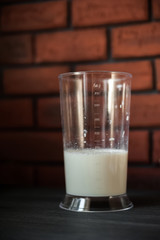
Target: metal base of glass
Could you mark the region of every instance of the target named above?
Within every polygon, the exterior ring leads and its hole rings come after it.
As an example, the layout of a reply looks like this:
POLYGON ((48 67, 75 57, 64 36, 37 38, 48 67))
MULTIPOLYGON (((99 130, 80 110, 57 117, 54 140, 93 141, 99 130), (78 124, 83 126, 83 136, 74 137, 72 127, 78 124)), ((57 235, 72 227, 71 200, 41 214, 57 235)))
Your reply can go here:
POLYGON ((80 212, 113 212, 127 210, 132 208, 133 206, 132 202, 129 199, 126 194, 114 196, 98 197, 93 197, 75 196, 66 194, 63 202, 60 203, 60 208, 71 211, 80 212))

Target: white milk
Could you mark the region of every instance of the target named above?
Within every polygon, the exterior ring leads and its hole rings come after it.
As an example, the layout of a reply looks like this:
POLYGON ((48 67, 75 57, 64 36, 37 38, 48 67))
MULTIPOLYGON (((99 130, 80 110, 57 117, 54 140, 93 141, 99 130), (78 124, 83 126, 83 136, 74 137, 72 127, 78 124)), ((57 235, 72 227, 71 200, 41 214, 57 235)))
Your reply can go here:
POLYGON ((66 182, 66 192, 71 195, 88 196, 109 196, 118 195, 126 193, 127 169, 127 164, 128 152, 124 150, 108 149, 86 149, 80 150, 68 149, 64 151, 65 174, 66 182))

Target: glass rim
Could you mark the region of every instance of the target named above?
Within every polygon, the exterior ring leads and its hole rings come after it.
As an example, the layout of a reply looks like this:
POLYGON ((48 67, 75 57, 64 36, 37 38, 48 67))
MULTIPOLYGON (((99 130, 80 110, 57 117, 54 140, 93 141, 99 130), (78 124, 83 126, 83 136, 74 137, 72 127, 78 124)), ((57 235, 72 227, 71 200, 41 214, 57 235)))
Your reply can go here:
POLYGON ((65 77, 74 76, 81 75, 89 73, 98 74, 110 74, 114 73, 118 75, 118 74, 123 76, 120 76, 122 77, 116 79, 112 78, 112 80, 118 81, 130 79, 132 78, 132 74, 127 72, 116 71, 112 71, 98 70, 91 70, 87 71, 78 71, 70 72, 62 73, 58 75, 58 78, 62 80, 65 77))

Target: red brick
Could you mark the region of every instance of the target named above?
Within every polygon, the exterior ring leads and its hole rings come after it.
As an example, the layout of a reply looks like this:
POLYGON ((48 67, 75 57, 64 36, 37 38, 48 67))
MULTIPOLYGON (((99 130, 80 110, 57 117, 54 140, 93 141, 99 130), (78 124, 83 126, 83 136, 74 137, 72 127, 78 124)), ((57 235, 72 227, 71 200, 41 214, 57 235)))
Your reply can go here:
POLYGON ((156 163, 160 164, 160 131, 155 131, 153 137, 153 145, 154 143, 153 150, 153 162, 156 163))
POLYGON ((57 66, 55 67, 49 67, 33 68, 13 69, 8 69, 4 70, 4 75, 3 73, 4 79, 4 92, 7 94, 35 94, 48 93, 59 92, 59 85, 58 76, 60 73, 67 72, 69 71, 69 67, 65 66, 57 66))
POLYGON ((1 29, 4 31, 10 31, 29 30, 46 29, 58 27, 65 27, 67 24, 67 5, 66 1, 55 1, 53 2, 45 2, 37 3, 25 4, 6 6, 2 8, 1 25, 1 29))
POLYGON ((0 184, 6 184, 15 185, 15 184, 19 186, 21 185, 22 186, 26 185, 28 186, 33 185, 33 167, 27 166, 23 166, 15 164, 14 165, 10 164, 1 164, 0 167, 0 184))
POLYGON ((0 159, 4 160, 8 160, 12 161, 16 160, 21 161, 28 161, 30 162, 35 161, 44 162, 49 161, 53 162, 62 161, 63 159, 62 138, 61 133, 55 132, 6 132, 1 132, 0 137, 0 159))
POLYGON ((80 65, 76 67, 76 68, 77 71, 94 70, 116 71, 129 72, 133 75, 132 84, 132 90, 144 90, 151 89, 152 87, 152 69, 151 62, 149 61, 135 61, 133 62, 128 62, 112 63, 102 64, 84 65, 80 65))
POLYGON ((145 56, 149 56, 156 55, 160 54, 160 23, 158 22, 153 22, 151 23, 144 24, 133 26, 121 27, 113 29, 112 32, 112 53, 114 58, 136 57, 145 56))
POLYGON ((0 103, 0 126, 1 128, 6 127, 30 127, 33 125, 32 106, 32 101, 28 99, 13 99, 11 100, 1 100, 0 103))
POLYGON ((152 94, 148 95, 132 95, 131 102, 131 126, 140 126, 144 127, 149 126, 160 126, 160 95, 158 94, 152 94))
POLYGON ((141 167, 129 167, 128 172, 128 188, 131 189, 146 189, 150 190, 154 189, 156 190, 160 190, 160 168, 148 167, 149 168, 141 167))
POLYGON ((1 51, 0 58, 0 63, 31 63, 32 61, 32 51, 31 36, 29 35, 14 35, 9 36, 4 36, 0 37, 0 53, 1 51))
POLYGON ((148 132, 146 131, 132 131, 130 132, 129 141, 129 162, 149 162, 149 154, 148 156, 149 148, 149 139, 148 132))
POLYGON ((109 1, 103 0, 99 1, 95 0, 73 0, 72 3, 72 11, 73 25, 76 26, 87 26, 105 24, 134 21, 147 20, 148 18, 147 0, 140 0, 142 1, 136 0, 132 1, 128 0, 120 0, 122 1, 116 0, 109 1))
POLYGON ((39 127, 52 127, 57 128, 61 127, 60 112, 60 105, 59 98, 43 98, 38 100, 38 123, 39 127))
POLYGON ((155 61, 156 73, 157 89, 160 90, 160 59, 156 59, 155 61))
POLYGON ((64 168, 61 166, 54 166, 46 167, 48 166, 45 166, 41 167, 37 167, 37 179, 36 179, 38 186, 57 187, 64 187, 65 183, 64 176, 64 168))
POLYGON ((152 0, 152 5, 153 17, 156 19, 160 19, 160 0, 152 0))
POLYGON ((61 32, 58 32, 50 34, 43 34, 37 35, 36 40, 36 62, 60 62, 69 61, 92 60, 98 60, 106 58, 106 34, 105 29, 94 29, 90 30, 86 29, 87 30, 81 30, 61 32))

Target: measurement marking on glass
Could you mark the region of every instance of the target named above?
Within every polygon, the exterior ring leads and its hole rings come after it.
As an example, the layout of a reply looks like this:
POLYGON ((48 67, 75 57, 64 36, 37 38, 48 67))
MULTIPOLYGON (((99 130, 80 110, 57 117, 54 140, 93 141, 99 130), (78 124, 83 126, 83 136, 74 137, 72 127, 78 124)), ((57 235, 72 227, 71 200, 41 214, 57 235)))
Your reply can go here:
POLYGON ((94 121, 100 121, 100 118, 95 118, 94 121))
POLYGON ((95 90, 94 95, 98 95, 99 97, 100 93, 101 92, 96 91, 95 90))
POLYGON ((100 107, 100 105, 101 104, 98 103, 94 104, 94 107, 100 107))
POLYGON ((114 141, 116 139, 114 138, 109 138, 109 141, 114 141))
POLYGON ((93 87, 98 88, 102 87, 101 86, 101 84, 95 83, 94 82, 93 87))
POLYGON ((94 132, 95 135, 100 135, 100 132, 94 132))
POLYGON ((101 94, 100 87, 101 89, 101 84, 99 83, 94 83, 93 85, 93 89, 94 99, 93 106, 94 110, 93 108, 94 113, 93 111, 94 119, 94 131, 95 129, 94 136, 95 148, 100 148, 101 146, 100 134, 101 124, 101 102, 99 98, 99 97, 101 94))

